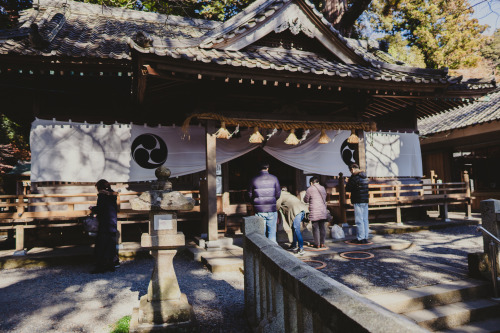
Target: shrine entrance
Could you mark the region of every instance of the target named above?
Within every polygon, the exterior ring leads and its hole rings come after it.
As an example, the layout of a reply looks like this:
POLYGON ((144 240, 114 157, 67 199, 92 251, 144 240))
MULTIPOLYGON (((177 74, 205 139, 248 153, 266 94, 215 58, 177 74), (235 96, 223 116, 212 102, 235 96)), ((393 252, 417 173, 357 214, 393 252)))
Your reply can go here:
POLYGON ((265 161, 270 164, 269 172, 277 177, 281 185, 287 186, 289 191, 293 193, 300 190, 297 185, 296 174, 301 171, 278 160, 259 147, 246 154, 228 162, 226 167, 227 173, 227 189, 230 194, 229 201, 233 204, 240 204, 246 202, 246 192, 250 181, 259 171, 260 164, 265 161))

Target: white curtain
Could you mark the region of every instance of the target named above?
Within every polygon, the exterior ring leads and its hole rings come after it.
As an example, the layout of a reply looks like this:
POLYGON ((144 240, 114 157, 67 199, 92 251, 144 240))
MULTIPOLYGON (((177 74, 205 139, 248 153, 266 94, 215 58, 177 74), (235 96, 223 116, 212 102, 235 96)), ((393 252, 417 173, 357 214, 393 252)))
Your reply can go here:
MULTIPOLYGON (((172 127, 151 127, 132 124, 117 124, 111 125, 72 123, 37 119, 32 124, 30 139, 32 159, 31 178, 32 182, 50 181, 94 182, 101 178, 114 182, 146 181, 155 179, 154 172, 157 166, 165 164, 171 171, 173 177, 180 176, 201 171, 206 168, 205 149, 205 131, 203 127, 191 126, 189 130, 190 140, 184 139, 180 128, 172 127)), ((348 176, 348 165, 354 162, 353 155, 354 149, 345 143, 351 131, 327 131, 328 136, 333 140, 327 144, 319 144, 320 131, 312 131, 303 142, 295 146, 284 144, 289 132, 280 131, 274 135, 263 145, 249 143, 248 139, 252 131, 246 130, 229 140, 217 140, 216 160, 218 164, 222 164, 247 153, 260 146, 268 153, 284 163, 307 173, 336 176, 341 172, 348 176)), ((386 177, 401 176, 418 177, 422 176, 422 165, 419 141, 417 134, 393 133, 365 133, 367 170, 368 176, 375 177, 386 177)))
POLYGON ((421 152, 418 135, 413 133, 368 132, 365 133, 366 143, 366 151, 367 173, 369 177, 423 177, 421 152))
MULTIPOLYGON (((298 145, 293 146, 284 143, 289 133, 285 131, 281 131, 280 133, 272 136, 263 149, 272 156, 286 164, 302 170, 306 173, 311 173, 323 175, 338 176, 339 172, 349 174, 348 165, 342 160, 342 153, 348 154, 353 152, 347 148, 342 146, 344 142, 350 135, 350 131, 326 131, 327 135, 333 140, 329 143, 325 144, 319 144, 320 131, 312 131, 304 141, 298 145)), ((354 164, 354 158, 347 159, 354 164)))
MULTIPOLYGON (((206 166, 205 149, 205 129, 201 127, 191 126, 189 130, 190 139, 184 138, 181 129, 177 127, 151 127, 138 125, 122 124, 105 125, 62 122, 36 119, 32 124, 30 138, 32 159, 31 178, 32 182, 50 181, 94 182, 102 178, 112 182, 121 182, 144 181, 156 179, 154 172, 159 165, 165 164, 171 171, 172 178, 205 170, 206 166)), ((220 164, 245 154, 259 146, 248 142, 250 131, 242 131, 240 137, 229 140, 217 140, 216 160, 220 164)))

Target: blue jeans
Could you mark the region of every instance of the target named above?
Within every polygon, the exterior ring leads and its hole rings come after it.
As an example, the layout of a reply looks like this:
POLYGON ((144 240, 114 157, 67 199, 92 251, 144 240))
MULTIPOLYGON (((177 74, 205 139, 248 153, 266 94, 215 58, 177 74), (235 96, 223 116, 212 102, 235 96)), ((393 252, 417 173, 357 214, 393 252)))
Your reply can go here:
POLYGON ((360 240, 364 239, 368 239, 369 234, 368 209, 368 203, 356 203, 358 204, 353 204, 354 208, 355 223, 357 227, 357 239, 360 240))
POLYGON ((277 221, 278 213, 276 212, 260 212, 255 214, 255 215, 264 219, 266 227, 266 236, 268 239, 277 243, 276 238, 277 225, 277 221))
POLYGON ((301 213, 297 214, 294 219, 293 222, 292 226, 293 236, 292 247, 295 247, 298 242, 298 246, 301 250, 303 247, 303 239, 301 233, 301 223, 305 215, 305 211, 301 211, 301 213))

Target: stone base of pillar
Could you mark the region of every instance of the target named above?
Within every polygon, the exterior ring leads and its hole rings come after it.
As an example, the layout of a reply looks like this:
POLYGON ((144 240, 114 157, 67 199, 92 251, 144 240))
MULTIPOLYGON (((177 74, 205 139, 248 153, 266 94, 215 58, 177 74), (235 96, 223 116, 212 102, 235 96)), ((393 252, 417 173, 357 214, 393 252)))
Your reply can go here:
POLYGON ((13 256, 23 256, 27 254, 26 251, 27 250, 16 250, 15 252, 14 250, 13 256))
POLYGON ((156 301, 148 302, 147 295, 141 296, 139 308, 134 309, 130 323, 129 332, 132 333, 159 332, 198 332, 198 325, 196 321, 192 307, 188 302, 185 294, 182 294, 179 300, 156 301))

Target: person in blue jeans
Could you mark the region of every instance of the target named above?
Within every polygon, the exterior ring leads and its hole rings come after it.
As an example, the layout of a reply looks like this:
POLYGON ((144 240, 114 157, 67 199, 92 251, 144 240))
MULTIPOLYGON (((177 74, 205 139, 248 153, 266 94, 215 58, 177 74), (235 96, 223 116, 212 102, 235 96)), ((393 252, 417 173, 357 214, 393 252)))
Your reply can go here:
POLYGON ((287 191, 287 187, 283 186, 281 189, 281 195, 276 204, 278 210, 291 227, 293 236, 293 240, 291 245, 289 249, 295 252, 300 255, 304 255, 303 244, 303 239, 301 233, 301 224, 305 217, 308 212, 308 206, 295 196, 287 191))
POLYGON ((260 164, 260 172, 251 181, 248 188, 248 196, 254 208, 255 215, 264 219, 266 227, 266 237, 276 243, 277 219, 278 215, 276 207, 276 202, 279 198, 281 194, 281 188, 277 177, 269 173, 269 163, 265 162, 260 164))
POLYGON ((369 192, 367 175, 361 170, 357 164, 352 164, 349 168, 352 175, 349 179, 346 185, 346 191, 351 193, 351 202, 354 207, 355 222, 357 229, 357 239, 352 242, 356 244, 368 244, 369 229, 368 212, 369 192))

